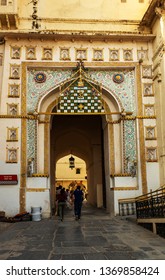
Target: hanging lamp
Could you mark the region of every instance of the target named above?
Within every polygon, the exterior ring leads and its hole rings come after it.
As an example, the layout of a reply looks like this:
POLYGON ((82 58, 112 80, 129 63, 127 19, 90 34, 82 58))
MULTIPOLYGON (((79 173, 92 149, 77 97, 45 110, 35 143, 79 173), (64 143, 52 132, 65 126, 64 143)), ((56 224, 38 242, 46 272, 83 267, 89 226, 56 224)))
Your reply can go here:
POLYGON ((72 154, 71 157, 69 159, 69 168, 73 169, 74 167, 75 169, 75 159, 76 158, 72 157, 72 154))

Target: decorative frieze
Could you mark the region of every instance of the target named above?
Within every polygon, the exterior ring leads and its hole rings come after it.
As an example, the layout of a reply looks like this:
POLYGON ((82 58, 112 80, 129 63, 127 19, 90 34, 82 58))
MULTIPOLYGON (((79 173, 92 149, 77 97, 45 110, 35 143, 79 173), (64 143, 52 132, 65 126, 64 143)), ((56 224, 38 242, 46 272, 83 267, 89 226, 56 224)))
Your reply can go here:
POLYGON ((124 171, 127 173, 131 173, 131 169, 133 165, 134 167, 134 162, 136 162, 136 156, 137 158, 136 151, 136 128, 135 121, 133 120, 124 120, 123 125, 123 151, 124 167, 124 171))
POLYGON ((27 155, 28 159, 33 159, 31 158, 35 159, 35 163, 36 163, 37 155, 36 156, 37 146, 37 140, 36 136, 37 130, 37 126, 36 121, 32 120, 28 120, 27 123, 27 155))
MULTIPOLYGON (((134 48, 127 48, 123 49, 118 46, 113 45, 109 48, 105 47, 105 46, 101 48, 100 45, 96 45, 92 48, 87 46, 80 47, 66 46, 62 46, 56 45, 56 49, 52 48, 52 43, 45 48, 45 44, 42 44, 43 41, 42 38, 39 47, 36 45, 32 45, 10 46, 10 55, 11 59, 16 59, 21 60, 21 54, 25 52, 25 60, 35 60, 39 59, 46 60, 53 60, 53 56, 56 54, 57 60, 61 61, 70 60, 74 61, 77 60, 84 60, 84 61, 88 60, 87 54, 89 54, 89 59, 92 59, 92 61, 102 61, 106 60, 113 61, 120 61, 121 57, 125 61, 148 61, 148 49, 141 47, 141 49, 134 48), (109 50, 109 55, 104 57, 104 52, 106 55, 109 50), (123 55, 120 57, 120 53, 123 55)), ((159 51, 158 49, 154 56, 160 55, 159 51)), ((161 46, 159 49, 161 49, 161 52, 164 51, 164 47, 161 46)), ((30 38, 29 41, 33 41, 30 38)))

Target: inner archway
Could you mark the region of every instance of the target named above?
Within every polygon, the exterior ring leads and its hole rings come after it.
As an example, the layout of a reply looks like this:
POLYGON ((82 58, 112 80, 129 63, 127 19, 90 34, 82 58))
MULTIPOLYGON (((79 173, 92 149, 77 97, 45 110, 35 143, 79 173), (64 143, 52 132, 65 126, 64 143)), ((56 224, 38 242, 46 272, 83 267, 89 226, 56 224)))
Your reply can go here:
POLYGON ((78 157, 72 154, 70 154, 68 155, 63 157, 57 161, 55 171, 55 187, 57 187, 60 185, 62 185, 65 189, 69 189, 69 191, 75 190, 75 189, 77 185, 81 185, 81 186, 86 194, 87 192, 87 180, 86 169, 86 165, 85 161, 78 157), (69 159, 72 157, 74 160, 74 166, 70 166, 69 161, 69 159))

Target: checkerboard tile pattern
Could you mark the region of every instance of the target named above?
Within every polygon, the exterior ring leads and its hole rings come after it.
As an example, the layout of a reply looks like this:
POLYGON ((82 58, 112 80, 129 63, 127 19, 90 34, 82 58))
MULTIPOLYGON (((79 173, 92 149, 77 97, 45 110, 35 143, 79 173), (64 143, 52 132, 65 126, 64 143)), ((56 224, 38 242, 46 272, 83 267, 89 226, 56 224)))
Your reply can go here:
POLYGON ((57 112, 62 113, 104 113, 104 109, 102 104, 101 95, 97 90, 86 82, 85 81, 84 86, 78 86, 78 82, 75 82, 72 86, 65 91, 61 93, 60 101, 59 106, 57 112))

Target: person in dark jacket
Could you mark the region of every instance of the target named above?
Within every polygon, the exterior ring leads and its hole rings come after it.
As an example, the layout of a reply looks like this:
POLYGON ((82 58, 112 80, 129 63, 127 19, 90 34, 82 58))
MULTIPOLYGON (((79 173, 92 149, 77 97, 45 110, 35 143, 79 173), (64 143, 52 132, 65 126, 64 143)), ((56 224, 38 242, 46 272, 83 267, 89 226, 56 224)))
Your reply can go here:
POLYGON ((59 216, 61 220, 62 221, 63 221, 64 215, 64 211, 66 203, 67 196, 64 188, 62 188, 60 192, 60 195, 59 193, 57 197, 58 203, 58 210, 59 216))
POLYGON ((76 220, 80 219, 81 213, 82 204, 83 200, 83 191, 82 191, 80 186, 78 185, 76 189, 73 193, 74 199, 74 208, 75 218, 76 220))

